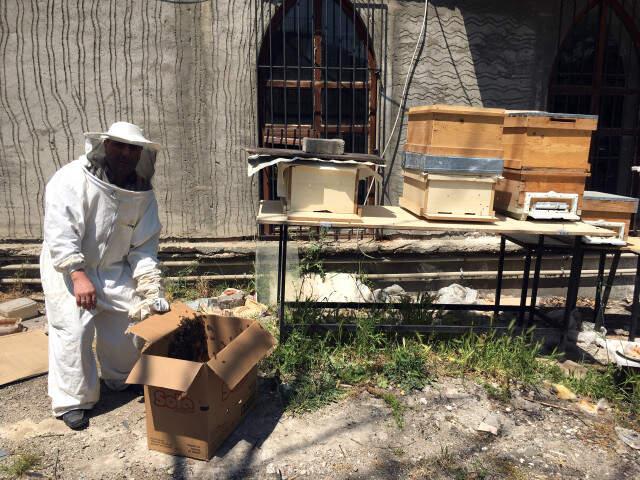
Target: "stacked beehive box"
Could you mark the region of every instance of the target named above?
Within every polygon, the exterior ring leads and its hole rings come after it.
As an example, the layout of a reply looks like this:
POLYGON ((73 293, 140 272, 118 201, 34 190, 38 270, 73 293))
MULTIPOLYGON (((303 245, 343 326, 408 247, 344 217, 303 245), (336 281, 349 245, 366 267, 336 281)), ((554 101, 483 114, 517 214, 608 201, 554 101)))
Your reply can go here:
POLYGON ((460 221, 494 221, 495 217, 493 204, 495 183, 503 168, 502 156, 503 152, 502 137, 504 110, 500 109, 441 105, 410 108, 408 118, 408 131, 403 168, 403 193, 399 205, 415 214, 430 219, 460 221))
POLYGON ((585 239, 588 243, 605 244, 624 245, 628 236, 630 228, 632 215, 637 212, 638 204, 637 198, 623 196, 606 193, 591 191, 585 191, 584 196, 582 214, 582 220, 595 225, 612 230, 618 234, 614 237, 586 237, 585 239))
POLYGON ((523 221, 528 217, 536 219, 554 219, 579 220, 581 211, 586 178, 589 174, 589 154, 592 132, 597 126, 597 116, 560 114, 528 111, 506 111, 503 134, 504 156, 504 177, 496 186, 496 209, 523 221))

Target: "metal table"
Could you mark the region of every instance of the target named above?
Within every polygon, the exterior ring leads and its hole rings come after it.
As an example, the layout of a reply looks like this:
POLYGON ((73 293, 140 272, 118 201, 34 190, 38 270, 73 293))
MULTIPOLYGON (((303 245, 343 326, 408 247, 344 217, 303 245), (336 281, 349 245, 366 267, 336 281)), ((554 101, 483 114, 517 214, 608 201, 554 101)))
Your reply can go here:
MULTIPOLYGON (((420 218, 398 207, 374 206, 364 206, 357 222, 353 222, 353 215, 343 217, 336 215, 308 212, 284 212, 280 201, 262 201, 257 218, 258 224, 279 226, 278 283, 277 287, 278 311, 281 338, 285 338, 289 329, 295 326, 285 326, 285 307, 303 304, 308 307, 323 308, 367 308, 372 309, 381 308, 390 309, 412 308, 416 305, 379 303, 339 302, 285 302, 288 226, 302 226, 340 228, 386 229, 401 231, 444 231, 489 233, 501 236, 497 283, 494 305, 431 304, 429 308, 465 311, 493 311, 495 316, 500 312, 512 311, 518 313, 517 331, 525 331, 537 316, 551 323, 550 319, 535 306, 538 288, 542 258, 545 251, 545 238, 549 236, 571 237, 572 241, 572 261, 563 320, 561 327, 536 329, 540 334, 561 332, 563 341, 569 322, 569 316, 576 304, 584 253, 584 248, 581 237, 585 235, 602 236, 612 236, 611 231, 580 222, 544 221, 521 221, 498 215, 498 220, 491 223, 482 223, 431 221, 420 218), (515 235, 536 235, 537 241, 535 250, 526 250, 525 265, 520 305, 504 305, 500 304, 506 245, 506 240, 519 244, 515 235), (532 292, 530 305, 526 305, 532 255, 535 251, 536 258, 531 288, 532 292), (525 323, 525 315, 528 311, 529 315, 525 323)), ((461 325, 377 325, 379 330, 397 332, 425 332, 460 333, 470 330, 504 330, 508 327, 461 325)), ((307 325, 307 327, 327 329, 353 329, 356 325, 327 324, 307 325)))

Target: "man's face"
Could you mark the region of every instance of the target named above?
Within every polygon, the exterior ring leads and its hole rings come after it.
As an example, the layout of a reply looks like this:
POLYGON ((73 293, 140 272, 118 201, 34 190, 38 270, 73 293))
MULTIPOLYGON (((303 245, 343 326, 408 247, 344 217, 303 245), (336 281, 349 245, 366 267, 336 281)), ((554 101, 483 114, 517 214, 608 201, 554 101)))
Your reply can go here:
POLYGON ((114 140, 106 139, 104 143, 106 155, 105 159, 111 170, 121 175, 128 175, 134 172, 138 163, 142 149, 142 147, 126 143, 120 142, 114 140))

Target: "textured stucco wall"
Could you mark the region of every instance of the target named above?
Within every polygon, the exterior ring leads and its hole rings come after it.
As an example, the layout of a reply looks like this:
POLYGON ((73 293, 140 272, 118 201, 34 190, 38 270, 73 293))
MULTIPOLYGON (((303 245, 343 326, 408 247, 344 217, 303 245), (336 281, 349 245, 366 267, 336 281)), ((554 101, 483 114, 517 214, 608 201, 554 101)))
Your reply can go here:
MULTIPOLYGON (((2 0, 0 4, 0 239, 35 239, 41 237, 42 205, 45 182, 57 168, 83 153, 82 131, 105 130, 113 120, 128 120, 142 125, 148 135, 167 146, 159 158, 155 183, 166 238, 228 238, 255 234, 256 183, 247 177, 242 145, 255 145, 257 128, 255 61, 256 25, 261 32, 263 23, 255 18, 258 0, 221 0, 182 4, 154 0, 112 1, 102 0, 2 0)), ((546 88, 557 39, 554 17, 559 3, 551 0, 533 1, 431 0, 426 41, 409 92, 408 106, 433 103, 467 104, 516 108, 543 108, 546 101, 546 88)), ((424 4, 420 1, 389 1, 387 29, 387 79, 385 119, 388 133, 393 120, 419 29, 424 4)), ((391 202, 396 204, 401 184, 398 176, 401 158, 396 154, 391 185, 391 202)), ((404 123, 399 136, 391 142, 387 157, 401 152, 406 130, 404 123)), ((381 25, 376 25, 375 45, 382 36, 381 25)), ((279 2, 266 2, 274 11, 279 2)), ((377 60, 383 62, 383 52, 377 51, 377 60)))
MULTIPOLYGON (((551 0, 523 0, 515 2, 502 0, 430 0, 425 42, 408 91, 407 107, 437 103, 520 109, 544 109, 546 105, 546 94, 557 43, 557 17, 559 2, 551 0)), ((392 1, 390 5, 391 17, 389 37, 394 44, 388 47, 392 53, 392 86, 394 99, 400 96, 422 22, 425 3, 419 1, 392 1)), ((401 155, 406 133, 406 116, 401 130, 397 131, 387 153, 388 164, 395 153, 389 191, 391 204, 396 204, 401 191, 401 155)), ((389 114, 394 116, 398 108, 392 108, 389 114)))
POLYGON ((155 182, 166 237, 231 237, 253 235, 258 191, 246 175, 245 159, 240 146, 254 144, 256 130, 253 19, 253 2, 237 0, 182 4, 150 0, 121 1, 83 0, 74 1, 2 0, 0 8, 0 238, 39 238, 41 230, 44 184, 57 168, 84 153, 82 131, 103 131, 115 120, 128 120, 142 125, 147 135, 167 146, 159 157, 155 182))

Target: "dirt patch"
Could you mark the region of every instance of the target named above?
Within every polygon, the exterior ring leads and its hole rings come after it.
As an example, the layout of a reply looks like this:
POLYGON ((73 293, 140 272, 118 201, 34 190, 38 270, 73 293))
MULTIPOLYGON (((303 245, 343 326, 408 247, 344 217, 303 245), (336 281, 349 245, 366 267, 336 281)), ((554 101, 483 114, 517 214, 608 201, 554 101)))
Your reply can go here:
MULTIPOLYGON (((3 406, 0 410, 0 447, 14 454, 34 451, 43 458, 39 472, 49 478, 89 479, 114 478, 155 479, 161 478, 272 479, 280 478, 359 479, 417 478, 503 478, 507 479, 568 478, 630 479, 640 477, 640 455, 619 441, 613 432, 614 419, 607 415, 593 416, 571 413, 517 397, 506 403, 488 397, 485 388, 475 383, 456 379, 445 379, 400 399, 405 404, 403 429, 398 427, 389 408, 382 400, 363 391, 356 391, 346 399, 312 413, 296 416, 284 414, 280 397, 267 379, 259 383, 260 396, 255 409, 208 463, 160 454, 146 448, 144 405, 141 398, 130 392, 115 393, 105 390, 86 430, 75 432, 66 429, 60 420, 51 419, 45 376, 0 388, 3 406), (476 431, 477 426, 489 415, 499 418, 501 428, 498 436, 476 431)), ((11 461, 12 455, 0 460, 0 465, 11 461)))

